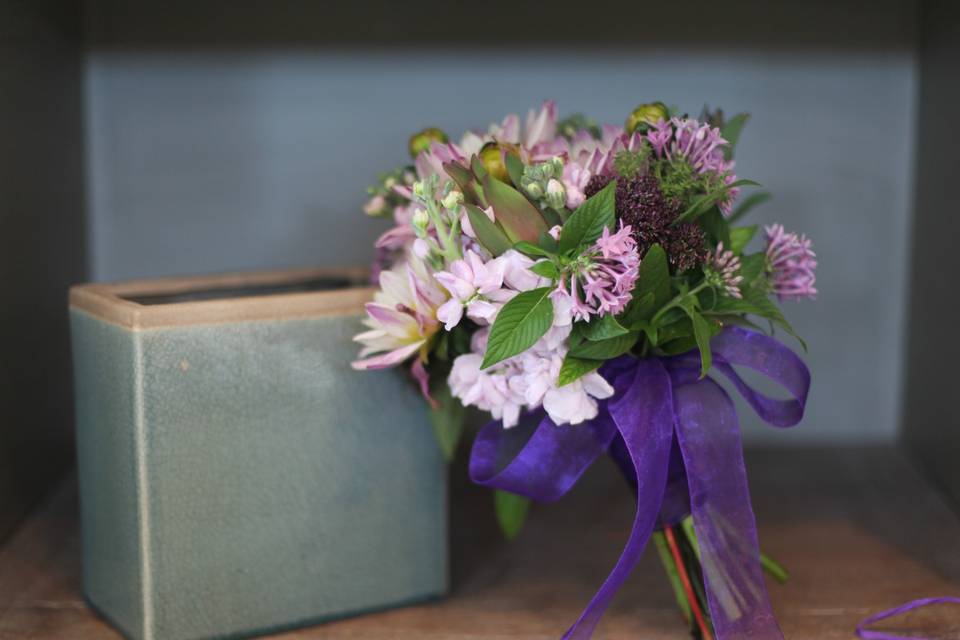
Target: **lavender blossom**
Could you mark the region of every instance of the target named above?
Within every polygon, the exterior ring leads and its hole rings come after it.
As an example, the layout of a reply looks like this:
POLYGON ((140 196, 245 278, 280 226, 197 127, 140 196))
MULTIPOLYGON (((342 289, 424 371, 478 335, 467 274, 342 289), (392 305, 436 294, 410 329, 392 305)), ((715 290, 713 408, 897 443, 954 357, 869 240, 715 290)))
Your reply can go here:
POLYGON ((615 315, 623 310, 632 297, 632 290, 637 279, 640 260, 631 227, 622 223, 620 230, 613 234, 606 227, 602 235, 558 281, 557 289, 569 299, 573 318, 588 321, 591 316, 615 315))
POLYGON ((780 223, 765 228, 767 243, 766 255, 767 259, 767 270, 771 278, 772 291, 782 300, 790 300, 813 299, 816 295, 815 281, 816 255, 812 250, 812 242, 805 236, 786 232, 780 223))

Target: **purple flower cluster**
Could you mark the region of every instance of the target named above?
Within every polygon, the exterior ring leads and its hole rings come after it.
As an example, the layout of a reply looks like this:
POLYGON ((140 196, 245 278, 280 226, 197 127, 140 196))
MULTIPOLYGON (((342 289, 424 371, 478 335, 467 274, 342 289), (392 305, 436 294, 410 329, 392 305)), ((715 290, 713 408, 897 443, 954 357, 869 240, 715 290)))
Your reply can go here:
MULTIPOLYGON (((647 138, 657 157, 669 160, 683 159, 699 174, 713 174, 722 178, 724 184, 729 185, 737 180, 733 172, 735 165, 733 160, 726 160, 722 148, 729 143, 721 136, 719 129, 693 119, 672 117, 669 121, 661 120, 647 133, 647 138)), ((739 193, 739 188, 733 187, 718 205, 724 215, 730 215, 733 203, 739 193)))
POLYGON ((631 234, 632 228, 621 221, 621 229, 613 234, 605 227, 603 234, 569 271, 558 280, 557 288, 570 302, 572 316, 578 320, 589 320, 591 316, 615 315, 621 312, 631 300, 633 287, 637 279, 640 260, 636 242, 631 234))
POLYGON ((815 270, 817 266, 816 254, 812 251, 812 242, 805 236, 786 232, 780 223, 765 228, 767 243, 766 253, 768 270, 771 276, 772 291, 782 300, 790 300, 813 299, 817 293, 815 286, 815 270))

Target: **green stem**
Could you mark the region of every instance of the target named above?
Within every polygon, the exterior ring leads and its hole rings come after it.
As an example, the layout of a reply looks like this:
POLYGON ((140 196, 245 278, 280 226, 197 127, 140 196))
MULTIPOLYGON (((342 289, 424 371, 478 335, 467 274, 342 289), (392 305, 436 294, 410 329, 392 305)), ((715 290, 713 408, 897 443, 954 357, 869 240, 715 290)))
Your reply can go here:
POLYGON ((686 297, 695 295, 704 289, 710 286, 708 282, 704 281, 693 289, 685 293, 678 294, 658 311, 653 317, 650 322, 650 326, 655 326, 658 321, 667 311, 680 305, 680 304, 686 297))
POLYGON ((784 567, 774 560, 761 552, 760 558, 763 569, 775 579, 779 584, 785 584, 789 579, 789 573, 784 567))
POLYGON ((657 552, 672 587, 678 605, 684 618, 689 625, 691 622, 691 611, 689 603, 672 556, 667 546, 664 534, 660 531, 655 531, 652 536, 654 541, 657 552))

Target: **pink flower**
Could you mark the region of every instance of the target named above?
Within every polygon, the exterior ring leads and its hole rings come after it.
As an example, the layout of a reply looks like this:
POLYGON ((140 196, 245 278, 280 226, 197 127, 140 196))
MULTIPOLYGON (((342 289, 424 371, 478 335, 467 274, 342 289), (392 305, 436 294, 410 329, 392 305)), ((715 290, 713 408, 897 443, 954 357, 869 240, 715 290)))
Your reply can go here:
POLYGON ((562 183, 566 193, 566 207, 573 210, 580 206, 586 199, 584 190, 589 182, 592 175, 588 170, 572 162, 568 162, 564 167, 562 179, 562 183))
POLYGON ((494 418, 502 420, 504 428, 516 426, 522 409, 532 410, 542 406, 557 425, 569 424, 574 425, 595 418, 598 412, 597 400, 610 397, 614 390, 599 374, 594 372, 564 387, 557 387, 558 376, 566 351, 565 342, 572 328, 555 326, 532 347, 522 354, 484 370, 480 369, 489 329, 485 327, 476 333, 471 345, 472 352, 455 358, 448 381, 452 394, 465 405, 471 405, 490 412, 494 418))
POLYGON ((429 339, 440 328, 436 316, 437 307, 447 298, 428 275, 425 265, 412 257, 408 261, 380 274, 380 289, 374 296, 374 301, 365 306, 368 316, 363 322, 370 329, 355 336, 354 340, 363 344, 359 359, 351 363, 354 369, 378 369, 392 367, 406 360, 424 349, 429 339))
POLYGON ((812 242, 805 236, 799 236, 795 233, 787 233, 782 225, 776 224, 765 228, 767 243, 766 255, 767 259, 767 269, 770 274, 773 292, 782 300, 790 300, 813 299, 817 293, 815 286, 815 270, 817 266, 816 256, 812 249, 812 242))
POLYGON ((435 174, 439 176, 442 182, 448 179, 446 172, 443 168, 443 164, 454 161, 464 163, 466 160, 458 148, 453 143, 443 143, 432 141, 429 149, 418 154, 415 160, 417 174, 421 180, 435 174))
MULTIPOLYGON (((526 119, 522 141, 524 147, 531 151, 531 156, 537 156, 536 148, 551 144, 557 137, 556 125, 557 119, 557 109, 554 101, 545 101, 539 111, 530 110, 526 119)), ((547 157, 554 155, 550 153, 547 157)))
MULTIPOLYGON (((465 208, 464 209, 460 217, 461 229, 465 235, 476 240, 476 235, 465 208)), ((488 207, 483 211, 491 222, 495 222, 494 212, 492 207, 488 207)))
POLYGON ((467 251, 464 259, 454 261, 450 266, 448 271, 437 272, 434 276, 452 296, 437 310, 437 318, 444 323, 447 330, 452 330, 461 320, 465 309, 469 317, 477 321, 491 322, 502 304, 512 296, 511 292, 503 290, 505 263, 499 260, 484 261, 477 252, 467 251))
POLYGON ((632 297, 632 290, 637 279, 640 260, 635 241, 631 235, 632 227, 621 222, 621 229, 615 234, 604 228, 603 234, 570 271, 563 274, 557 285, 558 291, 568 298, 573 319, 588 321, 594 315, 616 314, 623 310, 632 297))

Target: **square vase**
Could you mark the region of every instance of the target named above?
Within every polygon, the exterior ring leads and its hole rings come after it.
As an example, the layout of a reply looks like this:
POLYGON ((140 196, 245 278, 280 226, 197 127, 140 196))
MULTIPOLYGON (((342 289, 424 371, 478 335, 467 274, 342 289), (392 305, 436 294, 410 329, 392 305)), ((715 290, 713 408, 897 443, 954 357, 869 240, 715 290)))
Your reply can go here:
POLYGON ((130 639, 167 640, 248 636, 437 597, 447 590, 446 468, 418 392, 400 371, 356 372, 349 365, 358 347, 351 341, 373 289, 364 286, 361 271, 339 270, 174 279, 76 286, 69 292, 77 411, 77 442, 81 499, 83 586, 88 601, 130 639))

